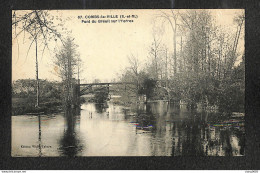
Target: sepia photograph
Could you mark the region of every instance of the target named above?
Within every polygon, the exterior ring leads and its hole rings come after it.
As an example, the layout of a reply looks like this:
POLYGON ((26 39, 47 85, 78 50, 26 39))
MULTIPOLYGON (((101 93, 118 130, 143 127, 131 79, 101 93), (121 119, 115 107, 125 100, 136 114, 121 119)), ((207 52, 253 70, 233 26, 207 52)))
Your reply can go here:
POLYGON ((44 157, 143 156, 245 156, 245 68, 245 9, 128 9, 114 10, 12 10, 12 105, 11 128, 11 157, 44 157))

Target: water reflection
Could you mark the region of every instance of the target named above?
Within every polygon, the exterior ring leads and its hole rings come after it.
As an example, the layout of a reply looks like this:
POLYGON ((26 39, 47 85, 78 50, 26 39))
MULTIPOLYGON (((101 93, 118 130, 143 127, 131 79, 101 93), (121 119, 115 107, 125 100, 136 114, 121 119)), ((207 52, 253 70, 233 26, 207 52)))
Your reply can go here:
POLYGON ((78 153, 81 152, 83 147, 79 138, 78 139, 78 135, 75 130, 75 125, 80 123, 80 111, 77 107, 77 109, 66 109, 65 111, 65 115, 66 123, 64 129, 64 134, 61 139, 60 141, 60 145, 61 147, 59 148, 62 155, 72 157, 73 157, 80 154, 78 153))
POLYGON ((224 120, 228 121, 229 117, 222 117, 220 114, 216 113, 189 111, 185 107, 161 102, 156 103, 151 103, 146 106, 145 113, 137 113, 136 122, 140 130, 150 130, 153 136, 156 140, 160 140, 160 142, 152 141, 154 146, 154 155, 160 154, 162 150, 164 154, 168 153, 167 150, 171 150, 171 155, 174 156, 233 156, 244 155, 244 130, 243 125, 239 126, 234 125, 228 125, 224 120))
POLYGON ((43 156, 42 155, 42 151, 41 150, 42 146, 41 137, 41 117, 42 116, 38 115, 38 119, 39 129, 39 135, 38 139, 39 145, 39 157, 43 156))
POLYGON ((146 104, 137 104, 130 107, 125 107, 108 103, 107 105, 97 104, 83 104, 81 110, 77 109, 68 109, 64 113, 53 115, 30 116, 26 115, 12 117, 12 156, 66 156, 70 157, 79 156, 237 156, 244 155, 245 139, 244 126, 244 122, 243 118, 233 118, 219 113, 187 110, 185 106, 180 106, 160 101, 146 104), (32 144, 38 146, 35 148, 22 148, 21 145, 27 146, 31 146, 32 144))

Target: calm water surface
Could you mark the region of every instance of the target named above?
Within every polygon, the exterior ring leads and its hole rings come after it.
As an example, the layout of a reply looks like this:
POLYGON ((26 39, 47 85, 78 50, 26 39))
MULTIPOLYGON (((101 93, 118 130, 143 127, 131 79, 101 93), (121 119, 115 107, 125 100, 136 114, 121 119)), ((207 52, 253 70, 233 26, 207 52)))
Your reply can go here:
POLYGON ((109 103, 106 105, 100 105, 87 103, 82 105, 80 110, 76 111, 72 110, 68 110, 63 113, 52 115, 31 116, 27 115, 12 116, 12 156, 106 156, 239 156, 244 155, 244 149, 245 137, 244 132, 243 119, 239 118, 226 118, 218 113, 212 113, 187 110, 185 106, 181 106, 177 107, 166 102, 159 101, 159 102, 138 105, 131 108, 127 108, 109 103))

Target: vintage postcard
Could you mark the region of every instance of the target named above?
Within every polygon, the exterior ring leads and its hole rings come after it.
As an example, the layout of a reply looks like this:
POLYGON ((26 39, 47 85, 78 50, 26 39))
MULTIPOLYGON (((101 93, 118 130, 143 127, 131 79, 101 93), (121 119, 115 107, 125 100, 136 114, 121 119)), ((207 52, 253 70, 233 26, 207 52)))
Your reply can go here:
POLYGON ((150 9, 145 10, 12 10, 12 98, 11 153, 12 157, 38 157, 67 156, 71 157, 80 156, 84 157, 93 156, 245 156, 244 100, 245 94, 245 12, 241 9, 150 9))

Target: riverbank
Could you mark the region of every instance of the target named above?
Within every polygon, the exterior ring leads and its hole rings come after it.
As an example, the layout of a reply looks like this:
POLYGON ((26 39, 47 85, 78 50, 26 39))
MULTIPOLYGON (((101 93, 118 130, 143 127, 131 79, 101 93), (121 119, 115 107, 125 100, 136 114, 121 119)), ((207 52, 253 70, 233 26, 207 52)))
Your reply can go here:
POLYGON ((32 99, 28 98, 12 98, 12 115, 16 115, 33 114, 44 114, 57 113, 62 111, 63 109, 62 103, 61 101, 52 99, 46 100, 43 102, 41 102, 39 107, 35 107, 35 103, 32 99))
MULTIPOLYGON (((59 113, 64 111, 64 106, 61 100, 52 98, 44 99, 40 101, 40 105, 39 107, 35 107, 35 99, 29 98, 19 98, 13 97, 12 100, 12 115, 22 115, 26 114, 30 115, 45 114, 59 113)), ((81 105, 87 101, 83 98, 80 98, 80 105, 81 105)))

